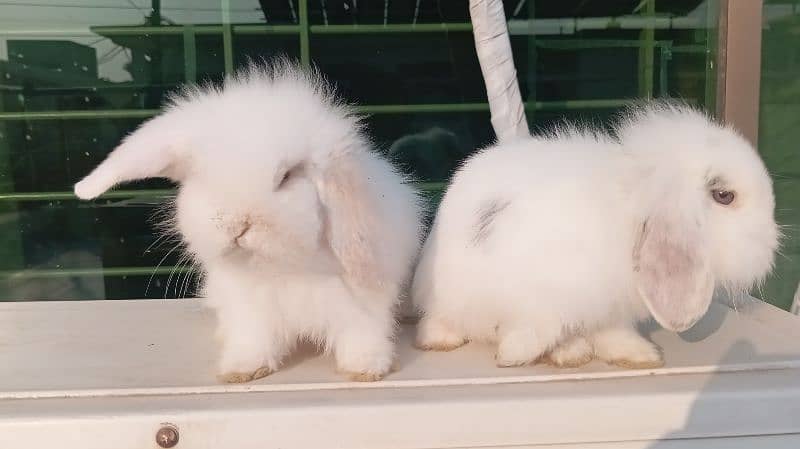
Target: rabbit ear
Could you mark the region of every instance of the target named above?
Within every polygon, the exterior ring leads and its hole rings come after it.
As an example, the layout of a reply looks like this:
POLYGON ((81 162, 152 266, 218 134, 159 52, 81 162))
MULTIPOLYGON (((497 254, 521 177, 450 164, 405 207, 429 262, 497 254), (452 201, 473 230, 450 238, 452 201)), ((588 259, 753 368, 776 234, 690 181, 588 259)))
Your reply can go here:
POLYGON ((678 332, 688 329, 698 321, 706 312, 712 299, 714 287, 714 281, 710 268, 707 253, 701 232, 701 225, 695 217, 686 217, 682 219, 668 218, 663 214, 656 214, 647 218, 643 225, 634 252, 634 275, 636 288, 653 316, 665 329, 678 332))
POLYGON ((87 176, 75 185, 74 192, 80 199, 91 199, 95 198, 119 183, 140 179, 155 177, 167 177, 179 182, 183 168, 179 162, 178 151, 184 144, 176 130, 181 127, 174 125, 170 112, 147 122, 129 136, 116 148, 110 153, 108 157, 87 176))
POLYGON ((367 184, 368 176, 364 171, 364 160, 357 154, 345 153, 337 156, 324 168, 317 181, 320 198, 327 212, 327 236, 331 249, 344 269, 346 276, 361 286, 370 287, 381 287, 383 276, 379 258, 376 253, 378 246, 377 237, 381 219, 376 215, 378 210, 367 184))

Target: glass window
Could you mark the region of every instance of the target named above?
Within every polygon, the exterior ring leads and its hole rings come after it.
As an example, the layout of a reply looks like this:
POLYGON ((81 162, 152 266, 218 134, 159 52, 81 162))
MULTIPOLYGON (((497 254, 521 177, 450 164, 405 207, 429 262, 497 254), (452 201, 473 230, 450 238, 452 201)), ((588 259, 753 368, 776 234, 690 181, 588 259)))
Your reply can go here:
POLYGON ((765 26, 762 35, 761 89, 759 123, 759 148, 773 178, 776 197, 776 219, 782 226, 785 237, 773 276, 769 279, 762 292, 763 298, 781 307, 789 309, 793 297, 800 295, 800 149, 797 144, 800 140, 800 3, 783 0, 765 0, 763 8, 765 26))
MULTIPOLYGON (((193 294, 194 278, 188 274, 179 254, 157 240, 149 218, 171 193, 171 186, 161 179, 126 185, 93 203, 78 202, 71 194, 71 185, 105 157, 122 137, 159 108, 167 94, 184 82, 216 82, 248 59, 282 53, 319 66, 337 84, 348 99, 358 102, 376 142, 400 161, 404 169, 416 175, 434 202, 459 160, 493 140, 483 82, 474 48, 466 1, 424 0, 95 0, 63 0, 57 1, 0 3, 0 287, 0 300, 23 300, 173 297, 193 294)), ((564 118, 603 124, 628 101, 643 97, 677 96, 714 109, 717 2, 706 0, 652 1, 506 0, 505 5, 519 80, 530 126, 536 131, 564 118)), ((782 67, 789 67, 786 55, 776 55, 782 67)))

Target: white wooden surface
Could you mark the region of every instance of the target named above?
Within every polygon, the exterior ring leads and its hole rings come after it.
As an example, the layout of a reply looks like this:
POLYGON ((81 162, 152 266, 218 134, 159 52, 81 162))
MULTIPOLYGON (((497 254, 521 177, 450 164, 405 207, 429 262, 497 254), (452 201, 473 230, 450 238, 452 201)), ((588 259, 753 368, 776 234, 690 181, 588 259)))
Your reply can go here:
POLYGON ((657 330, 651 338, 665 349, 667 365, 661 369, 634 371, 616 368, 597 362, 579 369, 561 370, 545 366, 501 369, 494 367, 490 348, 473 344, 447 354, 418 352, 409 345, 413 329, 405 328, 399 344, 400 369, 379 383, 348 383, 334 373, 332 361, 309 353, 295 358, 280 372, 250 384, 222 385, 213 377, 216 348, 211 337, 213 317, 194 300, 0 304, 0 448, 158 448, 153 437, 163 421, 175 424, 180 432, 179 448, 441 448, 562 444, 566 447, 694 447, 800 447, 800 318, 755 301, 737 311, 715 304, 707 317, 692 330, 680 336, 657 330))

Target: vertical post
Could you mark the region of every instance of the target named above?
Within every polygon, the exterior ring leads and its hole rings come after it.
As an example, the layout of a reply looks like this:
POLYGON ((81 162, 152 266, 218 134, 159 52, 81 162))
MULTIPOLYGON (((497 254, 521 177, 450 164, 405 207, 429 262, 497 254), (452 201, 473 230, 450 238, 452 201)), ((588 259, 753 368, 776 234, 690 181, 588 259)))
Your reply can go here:
POLYGON ((161 22, 161 0, 151 0, 151 21, 153 26, 159 26, 161 22))
POLYGON ((727 0, 709 0, 706 4, 706 22, 705 26, 706 32, 705 47, 706 45, 705 69, 704 104, 707 111, 717 114, 721 111, 719 103, 724 96, 719 92, 720 82, 719 84, 720 77, 723 73, 720 69, 724 64, 724 53, 720 51, 722 42, 722 36, 725 34, 726 22, 723 11, 727 9, 727 0))
POLYGON ((487 92, 492 125, 499 140, 529 135, 524 106, 522 102, 510 42, 503 4, 501 0, 470 0, 469 7, 476 49, 487 92))
MULTIPOLYGON (((538 76, 537 70, 538 48, 536 40, 537 36, 535 30, 528 35, 527 73, 526 80, 528 91, 525 101, 532 105, 536 105, 537 91, 536 85, 538 76)), ((535 0, 530 0, 528 3, 528 18, 531 24, 535 23, 535 0)), ((530 107, 525 113, 531 116, 535 116, 536 112, 536 107, 530 107)), ((536 117, 526 117, 527 121, 533 122, 536 117)))
MULTIPOLYGON (((156 35, 148 41, 145 48, 149 48, 150 57, 149 72, 149 83, 160 84, 163 77, 163 55, 160 43, 161 39, 160 35, 156 35)), ((157 27, 161 26, 162 15, 161 14, 161 0, 151 0, 151 8, 150 15, 147 20, 149 26, 157 27)))
MULTIPOLYGON (((716 85, 715 92, 716 94, 715 109, 717 117, 723 118, 725 107, 725 86, 727 62, 727 55, 726 51, 727 45, 727 32, 728 0, 719 0, 718 7, 718 27, 716 47, 717 52, 716 59, 716 85)), ((707 76, 709 75, 707 68, 707 76)))
POLYGON ((188 24, 183 27, 184 58, 184 62, 185 82, 192 83, 196 82, 196 37, 195 30, 193 25, 188 24))
POLYGON ((757 145, 759 112, 761 64, 762 14, 763 0, 721 0, 718 72, 718 95, 717 104, 719 117, 725 122, 734 126, 752 143, 757 145))
POLYGON ((653 98, 654 72, 655 23, 655 0, 645 0, 645 7, 641 14, 646 17, 645 25, 640 34, 640 41, 638 61, 639 63, 639 80, 638 84, 640 97, 648 99, 653 98))
POLYGON ((309 32, 308 9, 308 0, 298 0, 298 7, 299 11, 298 18, 298 23, 300 30, 300 57, 302 65, 306 67, 310 65, 310 53, 309 32))
MULTIPOLYGON (((0 256, 2 260, 0 264, 3 270, 15 270, 24 268, 24 256, 22 240, 20 233, 22 229, 20 225, 18 204, 14 201, 1 201, 0 206, 0 213, 4 218, 3 226, 7 232, 0 233, 0 256)), ((8 122, 0 119, 0 193, 11 193, 15 191, 12 169, 12 152, 10 144, 10 136, 8 122)), ((0 92, 0 113, 5 111, 2 91, 0 92)), ((13 296, 9 291, 0 292, 0 298, 13 296)), ((5 283, 9 290, 14 286, 10 280, 5 283)), ((3 77, 2 82, 8 82, 3 77)))
POLYGON ((669 94, 668 87, 668 66, 672 56, 672 41, 665 41, 659 48, 659 57, 660 55, 659 64, 659 95, 666 98, 669 94))
POLYGON ((232 74, 234 69, 233 64, 233 43, 230 4, 230 0, 221 0, 223 36, 223 44, 224 68, 226 75, 232 74))

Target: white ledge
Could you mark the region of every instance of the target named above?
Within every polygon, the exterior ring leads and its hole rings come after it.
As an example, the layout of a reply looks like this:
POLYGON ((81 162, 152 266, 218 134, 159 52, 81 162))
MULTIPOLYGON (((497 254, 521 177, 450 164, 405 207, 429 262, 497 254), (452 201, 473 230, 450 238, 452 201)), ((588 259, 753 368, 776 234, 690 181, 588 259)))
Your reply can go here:
POLYGON ((212 338, 213 317, 198 300, 0 303, 0 448, 17 447, 24 434, 27 447, 98 448, 111 446, 98 435, 108 435, 115 448, 157 447, 153 438, 161 422, 169 421, 179 427, 182 447, 310 447, 421 448, 556 444, 617 444, 609 447, 647 447, 646 441, 662 439, 673 442, 732 436, 747 437, 750 444, 781 446, 800 442, 800 318, 755 301, 738 312, 717 303, 696 327, 680 336, 656 329, 649 337, 664 349, 666 365, 660 369, 626 370, 595 362, 578 369, 558 369, 544 365, 501 369, 494 366, 491 347, 471 344, 450 353, 427 353, 411 348, 412 327, 404 327, 398 345, 399 369, 379 383, 344 382, 329 358, 307 353, 292 358, 280 372, 248 384, 219 384, 214 372, 217 347, 212 338))

